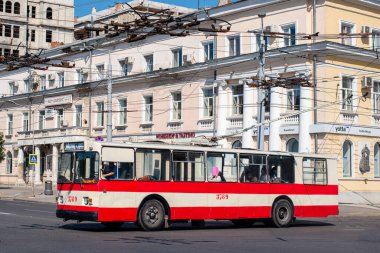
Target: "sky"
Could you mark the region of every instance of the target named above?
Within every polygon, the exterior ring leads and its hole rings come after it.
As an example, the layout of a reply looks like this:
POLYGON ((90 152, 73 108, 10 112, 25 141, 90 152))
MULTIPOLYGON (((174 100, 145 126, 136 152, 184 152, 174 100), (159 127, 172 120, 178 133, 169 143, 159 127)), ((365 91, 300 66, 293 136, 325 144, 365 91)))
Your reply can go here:
MULTIPOLYGON (((99 11, 115 5, 115 3, 120 2, 126 2, 128 1, 118 0, 74 0, 75 12, 75 16, 79 16, 78 17, 90 14, 92 7, 97 7, 95 8, 99 11)), ((164 3, 177 5, 192 8, 198 8, 198 1, 199 3, 200 8, 214 6, 216 5, 218 1, 216 0, 161 0, 153 0, 155 1, 164 3)))

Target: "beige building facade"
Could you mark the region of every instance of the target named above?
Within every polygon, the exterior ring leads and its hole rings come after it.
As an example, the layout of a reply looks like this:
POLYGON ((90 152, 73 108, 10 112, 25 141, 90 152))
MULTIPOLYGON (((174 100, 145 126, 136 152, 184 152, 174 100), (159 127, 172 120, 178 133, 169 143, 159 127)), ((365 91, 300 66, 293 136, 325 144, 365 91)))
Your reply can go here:
POLYGON ((1 93, 7 94, 11 88, 14 95, 1 98, 3 130, 6 142, 7 158, 0 166, 0 182, 23 183, 32 181, 38 183, 50 178, 55 180, 60 151, 66 143, 77 143, 89 138, 106 141, 107 130, 107 68, 112 66, 112 126, 113 142, 157 140, 186 143, 219 137, 217 145, 225 147, 245 147, 256 148, 257 127, 244 131, 248 127, 257 124, 258 89, 251 85, 258 69, 259 46, 262 41, 266 49, 265 80, 271 84, 265 99, 265 150, 280 150, 292 152, 334 154, 338 160, 338 169, 341 202, 379 203, 380 175, 380 64, 377 53, 380 5, 366 1, 318 1, 315 7, 312 1, 243 1, 213 8, 196 14, 199 19, 210 17, 218 18, 221 25, 231 24, 231 31, 221 34, 195 32, 186 37, 153 36, 138 42, 120 44, 121 36, 99 50, 93 47, 102 36, 47 51, 44 56, 49 57, 52 62, 64 60, 75 63, 75 67, 69 69, 50 67, 45 71, 34 69, 22 69, 0 72, 1 93), (32 151, 42 158, 33 175, 24 160, 32 151), (261 23, 258 13, 266 13, 264 20, 265 37, 260 37, 261 23), (313 29, 313 9, 316 13, 316 30, 313 29), (299 80, 310 83, 310 87, 300 86, 299 80))

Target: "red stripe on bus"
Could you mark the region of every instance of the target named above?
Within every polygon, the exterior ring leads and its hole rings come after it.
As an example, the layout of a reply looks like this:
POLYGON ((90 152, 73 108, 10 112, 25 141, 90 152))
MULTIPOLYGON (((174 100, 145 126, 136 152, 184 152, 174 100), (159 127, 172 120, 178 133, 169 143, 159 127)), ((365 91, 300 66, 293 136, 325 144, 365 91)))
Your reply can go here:
MULTIPOLYGON (((185 220, 220 219, 258 218, 267 218, 271 217, 271 206, 253 206, 249 207, 175 207, 170 209, 170 220, 185 220)), ((138 208, 98 208, 79 206, 64 206, 58 205, 58 210, 63 210, 83 212, 98 212, 98 218, 100 222, 115 221, 128 221, 132 222, 136 221, 138 208)), ((332 215, 338 215, 338 205, 327 205, 325 206, 295 206, 295 217, 326 217, 332 215)))
POLYGON ((128 181, 100 181, 99 184, 83 184, 82 187, 78 184, 66 184, 58 185, 57 190, 74 191, 104 191, 104 190, 112 192, 147 192, 178 193, 219 193, 242 194, 284 194, 321 195, 338 195, 338 185, 314 185, 292 184, 248 183, 231 183, 193 182, 150 182, 128 181))

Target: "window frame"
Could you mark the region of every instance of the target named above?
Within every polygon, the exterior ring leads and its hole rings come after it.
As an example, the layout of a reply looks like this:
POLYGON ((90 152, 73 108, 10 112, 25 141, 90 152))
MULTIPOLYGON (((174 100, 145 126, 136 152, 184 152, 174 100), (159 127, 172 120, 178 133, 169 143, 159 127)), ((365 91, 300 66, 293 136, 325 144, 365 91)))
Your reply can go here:
POLYGON ((171 93, 171 103, 170 107, 171 111, 171 115, 170 120, 173 121, 178 121, 182 120, 182 92, 180 91, 176 91, 171 93), (179 101, 178 99, 177 95, 178 97, 179 95, 179 101))
POLYGON ((229 56, 240 56, 241 54, 241 36, 240 34, 236 34, 234 35, 228 36, 227 39, 228 51, 227 49, 228 55, 229 56), (231 44, 233 41, 233 45, 231 44))
POLYGON ((180 48, 175 48, 171 50, 172 54, 172 67, 174 68, 178 67, 182 67, 183 65, 183 51, 182 47, 178 47, 180 48))
POLYGON ((234 116, 239 116, 243 115, 244 111, 244 85, 233 85, 232 87, 231 85, 232 97, 232 109, 231 114, 234 116))
POLYGON ((127 98, 120 98, 122 99, 118 99, 118 105, 119 109, 118 118, 118 123, 120 126, 124 126, 127 125, 128 109, 128 103, 127 98), (125 105, 123 107, 121 103, 119 102, 124 101, 125 103, 125 105), (124 116, 123 114, 124 112, 124 116), (122 119, 124 120, 121 120, 122 119))
POLYGON ((98 101, 94 104, 96 104, 96 127, 104 127, 104 118, 105 120, 104 113, 104 101, 98 101))
POLYGON ((328 168, 327 159, 323 158, 307 157, 303 157, 302 162, 302 170, 303 184, 306 185, 319 185, 323 186, 328 185, 328 168), (314 168, 314 171, 311 171, 306 174, 312 174, 312 182, 310 183, 306 183, 305 180, 305 168, 308 168, 312 169, 314 168), (323 169, 325 170, 322 172, 316 172, 317 167, 316 164, 317 161, 321 162, 322 161, 324 165, 323 169), (305 167, 304 163, 306 159, 309 159, 314 161, 314 167, 311 166, 309 167, 305 167), (317 183, 316 178, 317 178, 317 174, 320 174, 324 175, 323 178, 323 182, 321 183, 317 183))

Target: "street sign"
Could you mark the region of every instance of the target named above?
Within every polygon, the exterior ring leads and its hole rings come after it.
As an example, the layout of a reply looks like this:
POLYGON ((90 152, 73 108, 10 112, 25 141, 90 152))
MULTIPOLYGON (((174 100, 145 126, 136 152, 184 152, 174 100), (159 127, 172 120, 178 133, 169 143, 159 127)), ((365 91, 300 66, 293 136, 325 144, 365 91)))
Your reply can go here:
POLYGON ((38 155, 36 154, 29 154, 29 165, 36 165, 38 162, 38 155))

